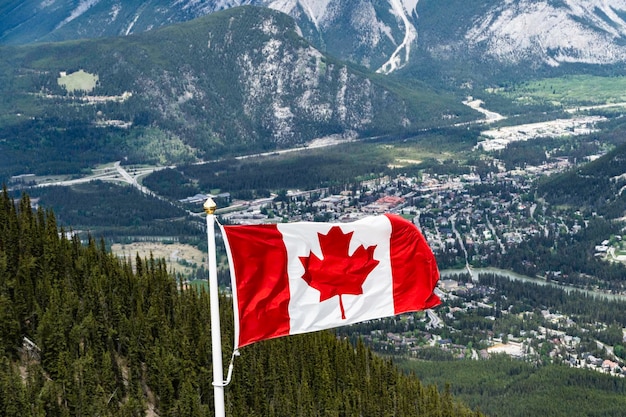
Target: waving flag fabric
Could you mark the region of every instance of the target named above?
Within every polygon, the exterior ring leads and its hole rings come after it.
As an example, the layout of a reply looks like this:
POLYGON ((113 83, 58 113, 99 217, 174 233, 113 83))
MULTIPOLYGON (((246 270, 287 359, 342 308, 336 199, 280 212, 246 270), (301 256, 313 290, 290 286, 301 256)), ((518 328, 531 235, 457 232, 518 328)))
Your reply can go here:
POLYGON ((265 339, 326 329, 377 318, 430 308, 439 304, 440 300, 433 292, 439 277, 436 261, 426 241, 415 225, 399 216, 389 215, 368 217, 352 223, 323 223, 301 222, 271 225, 243 225, 222 227, 230 264, 235 312, 235 344, 239 347, 265 339))

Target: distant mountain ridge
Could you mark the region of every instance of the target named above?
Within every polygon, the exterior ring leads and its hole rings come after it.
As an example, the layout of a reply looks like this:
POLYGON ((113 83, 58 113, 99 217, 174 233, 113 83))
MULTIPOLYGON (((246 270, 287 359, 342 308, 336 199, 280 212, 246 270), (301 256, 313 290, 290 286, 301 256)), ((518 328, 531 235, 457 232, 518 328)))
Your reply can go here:
POLYGON ((483 55, 483 59, 511 65, 532 62, 536 66, 545 65, 553 67, 568 63, 598 64, 603 65, 626 61, 626 0, 617 0, 609 2, 602 0, 574 0, 556 1, 519 0, 521 1, 490 2, 490 7, 472 7, 463 2, 464 8, 454 8, 464 24, 456 37, 451 36, 436 45, 431 42, 425 42, 425 46, 432 54, 450 58, 454 54, 461 53, 463 57, 483 55))
MULTIPOLYGON (((417 0, 364 1, 326 0, 227 0, 209 1, 187 0, 100 0, 29 0, 21 1, 9 0, 8 4, 0 7, 0 19, 4 22, 0 34, 0 42, 14 44, 129 35, 154 29, 166 25, 189 20, 229 8, 245 5, 264 6, 287 14, 295 18, 305 37, 320 49, 370 68, 375 69, 386 63, 405 38, 405 23, 412 25, 405 15, 414 11, 417 0)), ((399 57, 389 67, 393 69, 404 59, 399 57)))
POLYGON ((567 64, 616 65, 626 61, 626 0, 525 0, 500 2, 493 0, 474 1, 450 0, 443 2, 435 0, 238 0, 201 1, 197 0, 37 0, 9 0, 0 9, 3 27, 0 31, 0 42, 13 44, 124 35, 146 31, 241 5, 254 5, 268 7, 292 16, 296 21, 303 35, 319 49, 338 57, 384 73, 393 72, 408 65, 417 66, 433 61, 439 62, 444 69, 450 66, 468 67, 467 63, 495 65, 505 67, 518 66, 528 69, 554 69, 567 64))

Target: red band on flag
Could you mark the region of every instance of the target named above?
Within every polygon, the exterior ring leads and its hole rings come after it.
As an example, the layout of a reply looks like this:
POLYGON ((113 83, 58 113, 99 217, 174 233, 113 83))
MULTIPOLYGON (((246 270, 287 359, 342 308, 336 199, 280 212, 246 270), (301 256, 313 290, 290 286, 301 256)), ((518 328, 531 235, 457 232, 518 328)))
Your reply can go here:
POLYGON ((238 305, 239 321, 239 346, 243 346, 260 340, 282 336, 289 334, 289 302, 290 298, 287 268, 287 255, 281 234, 274 225, 252 225, 250 226, 228 226, 228 242, 233 253, 246 254, 243 258, 239 256, 232 257, 231 261, 237 278, 237 285, 233 289, 236 293, 235 299, 238 305))
POLYGON ((394 309, 396 314, 430 308, 440 304, 440 300, 433 292, 439 278, 439 274, 435 259, 430 248, 422 235, 414 224, 397 215, 387 214, 392 226, 390 249, 390 255, 393 279, 394 309))

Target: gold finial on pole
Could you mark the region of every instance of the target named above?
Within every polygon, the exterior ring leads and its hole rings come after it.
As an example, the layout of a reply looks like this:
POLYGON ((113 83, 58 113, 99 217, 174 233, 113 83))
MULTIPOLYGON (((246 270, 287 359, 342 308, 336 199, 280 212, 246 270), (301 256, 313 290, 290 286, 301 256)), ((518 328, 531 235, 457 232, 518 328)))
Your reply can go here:
POLYGON ((214 213, 217 206, 215 202, 209 197, 203 205, 204 210, 207 214, 206 219, 207 227, 208 260, 209 274, 208 278, 209 286, 211 329, 213 372, 214 400, 216 417, 225 417, 225 405, 224 392, 225 382, 223 379, 222 356, 219 304, 216 252, 215 235, 214 224, 215 226, 215 218, 214 213))
POLYGON ((209 197, 205 202, 203 205, 203 208, 207 215, 214 214, 217 207, 217 205, 213 200, 213 199, 209 197))

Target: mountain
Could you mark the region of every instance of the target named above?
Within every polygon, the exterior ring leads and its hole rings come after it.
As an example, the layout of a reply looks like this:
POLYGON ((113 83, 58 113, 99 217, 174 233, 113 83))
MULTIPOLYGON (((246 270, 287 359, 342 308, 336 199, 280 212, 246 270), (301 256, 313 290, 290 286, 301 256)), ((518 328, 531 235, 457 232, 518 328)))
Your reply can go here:
POLYGON ((601 0, 552 0, 544 1, 528 0, 497 2, 493 1, 469 2, 458 0, 447 1, 446 15, 440 14, 441 6, 433 0, 419 2, 418 9, 419 17, 418 26, 420 55, 441 63, 471 63, 482 67, 485 73, 494 72, 493 67, 508 68, 518 68, 518 75, 540 71, 557 73, 566 71, 575 72, 571 64, 581 64, 593 66, 614 66, 626 62, 626 1, 620 0, 608 2, 601 0))
POLYGON ((517 76, 531 74, 535 71, 577 72, 570 64, 613 66, 626 62, 626 0, 534 0, 504 1, 488 0, 468 2, 461 0, 316 0, 225 0, 208 2, 195 0, 79 0, 9 0, 0 10, 3 27, 0 31, 0 43, 13 44, 95 37, 127 35, 194 18, 228 8, 248 4, 268 7, 288 14, 295 19, 303 36, 319 49, 332 55, 383 73, 389 73, 405 67, 432 77, 458 72, 480 78, 481 74, 473 74, 477 69, 487 74, 513 68, 517 76))
POLYGON ((187 22, 139 34, 122 37, 0 48, 0 151, 1 174, 71 172, 94 163, 123 159, 138 162, 174 163, 216 158, 224 155, 272 150, 306 144, 313 139, 333 134, 350 137, 400 133, 431 125, 447 124, 474 118, 470 110, 452 98, 445 98, 423 87, 410 88, 380 76, 353 67, 322 54, 298 34, 297 26, 289 16, 271 9, 246 6, 227 10, 187 22))
POLYGON ((10 0, 0 7, 0 19, 4 22, 0 31, 0 43, 17 44, 127 35, 151 30, 161 26, 189 20, 225 9, 243 5, 264 6, 288 14, 296 19, 305 37, 320 49, 339 57, 355 62, 372 69, 380 68, 387 63, 385 70, 395 69, 405 59, 399 55, 391 62, 386 63, 406 38, 410 41, 414 40, 415 31, 409 15, 414 11, 417 0, 396 0, 390 1, 368 0, 364 1, 348 0, 227 0, 211 1, 185 0, 82 0, 25 0, 10 0), (412 34, 408 39, 405 34, 409 28, 412 34))

